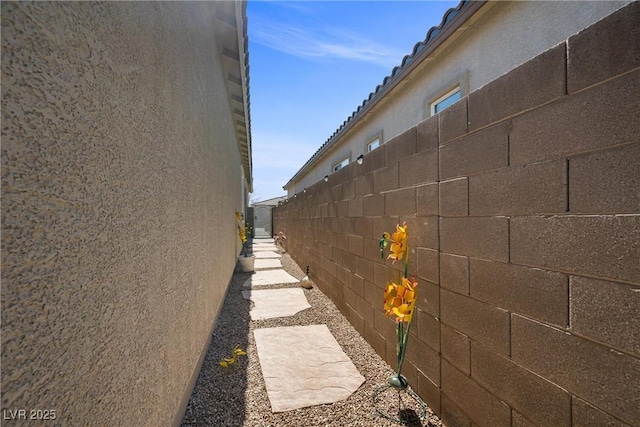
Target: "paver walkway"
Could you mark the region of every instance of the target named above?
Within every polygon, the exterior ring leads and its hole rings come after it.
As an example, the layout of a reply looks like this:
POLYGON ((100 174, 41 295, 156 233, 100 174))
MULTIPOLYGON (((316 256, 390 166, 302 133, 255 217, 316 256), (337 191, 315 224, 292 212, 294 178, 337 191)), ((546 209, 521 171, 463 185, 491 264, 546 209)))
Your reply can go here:
MULTIPOLYGON (((316 405, 336 402, 347 398, 362 385, 365 380, 325 325, 308 325, 257 329, 253 331, 267 392, 273 412, 281 412, 316 405)), ((299 280, 290 275, 281 268, 257 271, 242 285, 253 290, 241 291, 244 298, 252 301, 253 305, 249 312, 252 320, 260 320, 294 315, 303 310, 311 307, 299 285, 299 280), (289 284, 296 287, 258 290, 252 289, 257 286, 276 285, 274 284, 289 284)), ((254 244, 253 249, 257 257, 256 261, 275 261, 271 259, 264 259, 265 254, 276 253, 269 250, 272 245, 274 250, 276 245, 269 242, 254 244)))

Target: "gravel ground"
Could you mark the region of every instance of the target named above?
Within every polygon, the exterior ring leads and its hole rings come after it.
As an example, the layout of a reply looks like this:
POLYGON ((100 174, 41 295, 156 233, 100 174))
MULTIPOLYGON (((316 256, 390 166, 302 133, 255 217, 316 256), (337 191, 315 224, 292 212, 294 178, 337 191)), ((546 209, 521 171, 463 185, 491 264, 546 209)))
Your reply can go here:
MULTIPOLYGON (((243 282, 249 277, 249 273, 234 273, 207 355, 188 405, 182 426, 204 426, 227 427, 241 426, 260 427, 291 426, 301 427, 314 426, 397 426, 401 424, 392 422, 379 415, 372 403, 373 391, 386 383, 387 379, 393 372, 392 368, 382 360, 339 311, 330 299, 315 287, 304 292, 312 308, 303 311, 291 317, 251 321, 248 314, 250 302, 242 298, 241 291, 243 282), (334 403, 314 406, 281 413, 272 413, 261 371, 252 329, 313 324, 326 324, 340 345, 366 380, 364 384, 346 400, 334 403), (248 356, 241 356, 237 363, 225 369, 217 363, 224 357, 230 357, 232 349, 237 345, 246 351, 248 356)), ((304 273, 288 254, 284 253, 281 260, 284 269, 296 278, 302 278, 304 273)), ((405 424, 412 426, 445 427, 429 409, 424 420, 405 424)), ((260 286, 260 289, 289 287, 293 285, 260 286)), ((392 394, 389 401, 398 398, 392 394)), ((283 349, 283 351, 295 351, 295 349, 283 349)))

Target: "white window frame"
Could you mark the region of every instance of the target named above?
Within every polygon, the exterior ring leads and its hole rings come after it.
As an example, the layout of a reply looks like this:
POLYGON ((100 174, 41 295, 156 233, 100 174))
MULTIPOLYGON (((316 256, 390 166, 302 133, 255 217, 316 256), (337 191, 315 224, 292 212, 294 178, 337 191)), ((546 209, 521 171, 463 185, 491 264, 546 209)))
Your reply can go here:
POLYGON ((381 146, 382 144, 381 139, 380 137, 376 137, 376 138, 367 143, 367 153, 372 151, 381 146), (371 148, 372 145, 377 143, 377 145, 375 147, 371 148))
POLYGON ((447 106, 440 110, 436 112, 438 105, 446 101, 451 97, 457 94, 459 95, 459 99, 454 102, 454 103, 461 99, 462 95, 461 87, 462 86, 458 85, 453 88, 444 94, 430 103, 430 113, 432 116, 445 109, 450 106, 447 106))
POLYGON ((345 158, 339 162, 335 163, 332 168, 332 172, 335 172, 345 167, 349 164, 349 157, 347 157, 345 158))

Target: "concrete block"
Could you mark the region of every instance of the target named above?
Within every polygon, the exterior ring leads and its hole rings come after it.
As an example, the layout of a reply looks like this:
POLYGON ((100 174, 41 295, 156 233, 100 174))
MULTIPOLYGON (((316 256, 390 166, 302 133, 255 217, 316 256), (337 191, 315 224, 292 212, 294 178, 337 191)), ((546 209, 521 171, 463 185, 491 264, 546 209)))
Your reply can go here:
POLYGON ((510 233, 511 262, 524 265, 535 266, 579 274, 632 282, 640 284, 640 216, 633 215, 625 216, 577 216, 567 215, 551 217, 511 217, 510 233))
POLYGON ((520 66, 468 95, 468 102, 469 130, 471 131, 488 125, 519 113, 524 110, 529 109, 548 102, 562 96, 566 93, 566 47, 563 43, 539 55, 520 66))
POLYGON ((429 182, 434 182, 438 180, 438 152, 434 150, 418 152, 417 153, 401 159, 399 162, 399 187, 403 188, 429 182))
POLYGON ((398 163, 395 163, 390 166, 380 169, 374 172, 374 193, 377 193, 394 190, 399 188, 398 184, 399 180, 399 172, 398 163))
POLYGON ((348 217, 362 217, 364 214, 364 206, 362 197, 358 197, 353 199, 347 200, 348 212, 348 217))
POLYGON ((349 252, 354 255, 361 256, 363 255, 363 238, 362 236, 354 235, 349 235, 348 238, 348 244, 349 252))
POLYGON ((442 322, 473 339, 481 342, 503 354, 509 354, 510 343, 509 330, 509 312, 476 300, 442 289, 441 294, 441 318, 442 322))
POLYGON ((471 345, 471 366, 472 378, 487 389, 501 400, 538 425, 546 426, 571 427, 571 398, 569 394, 554 384, 534 374, 515 363, 509 358, 495 353, 477 342, 473 341, 471 345))
MULTIPOLYGON (((409 238, 408 243, 410 247, 418 247, 434 249, 438 249, 439 232, 438 223, 438 217, 430 216, 432 217, 400 217, 399 223, 406 222, 409 229, 409 238)), ((391 234, 396 228, 394 225, 393 229, 389 228, 388 230, 391 234)))
POLYGON ((442 392, 458 406, 466 415, 472 419, 474 423, 481 426, 502 427, 510 427, 511 423, 511 411, 509 407, 470 378, 458 370, 443 359, 442 364, 442 392))
POLYGON ((385 353, 386 345, 386 341, 384 337, 374 329, 373 325, 365 323, 364 328, 364 338, 375 351, 380 356, 384 359, 386 355, 385 353))
POLYGON ((509 145, 508 141, 509 129, 509 123, 505 122, 452 141, 440 147, 439 161, 440 165, 440 179, 444 180, 491 170, 507 166, 509 161, 509 145))
POLYGON ((440 358, 438 353, 415 336, 411 338, 406 351, 406 360, 410 361, 436 385, 440 385, 440 358))
POLYGON ((525 113, 512 119, 512 131, 510 137, 510 161, 511 165, 528 163, 560 157, 634 141, 640 140, 640 109, 636 107, 640 94, 640 69, 574 94, 566 96, 556 102, 525 113))
POLYGON ((418 280, 419 285, 417 295, 416 307, 421 310, 435 317, 440 317, 440 288, 434 284, 424 280, 418 280))
POLYGON ((440 286, 461 294, 468 295, 469 293, 469 259, 465 256, 454 255, 442 252, 440 255, 440 286))
MULTIPOLYGON (((417 266, 417 275, 428 280, 433 283, 439 283, 439 253, 437 250, 421 248, 416 248, 415 266, 417 266)), ((410 265, 414 265, 411 262, 410 265)))
POLYGON ((431 184, 421 185, 416 187, 416 203, 417 215, 422 216, 439 215, 438 183, 433 183, 431 184))
POLYGON ((472 217, 450 218, 444 217, 440 219, 441 250, 445 252, 505 262, 509 261, 509 219, 505 217, 472 217))
POLYGON ((624 72, 640 67, 640 13, 640 4, 634 2, 569 38, 568 43, 567 83, 569 93, 573 92, 613 77, 624 72))
POLYGON ((373 261, 361 257, 357 257, 356 264, 356 273, 365 279, 366 281, 373 282, 374 278, 374 265, 373 261))
POLYGON ((469 193, 468 178, 464 177, 446 181, 440 181, 439 186, 440 214, 443 216, 467 216, 469 213, 469 193))
MULTIPOLYGON (((330 174, 329 180, 329 184, 334 185, 342 184, 348 182, 350 175, 349 173, 350 165, 341 169, 330 174)), ((341 199, 336 199, 339 200, 341 199)))
POLYGON ((417 145, 416 143, 417 152, 428 150, 437 150, 439 145, 439 138, 438 131, 439 133, 438 123, 439 117, 436 115, 428 118, 419 124, 417 126, 417 145))
POLYGON ((637 388, 640 383, 640 359, 612 350, 607 347, 566 332, 517 315, 512 315, 512 359, 519 364, 620 419, 632 425, 636 425, 640 419, 640 395, 637 388))
POLYGON ((375 286, 383 290, 388 282, 393 282, 398 283, 402 274, 400 272, 387 266, 383 264, 374 263, 374 270, 373 272, 374 278, 373 282, 375 286))
POLYGON ((572 415, 573 425, 577 427, 587 427, 591 426, 606 427, 631 427, 630 425, 619 420, 579 398, 573 395, 572 402, 572 415))
POLYGON ((335 203, 336 212, 336 216, 341 217, 347 217, 349 214, 349 201, 343 200, 342 200, 335 203))
POLYGON ((566 161, 563 159, 522 166, 509 167, 469 177, 469 210, 471 215, 504 215, 546 213, 566 213, 566 161))
POLYGON ((470 259, 470 292, 473 297, 512 312, 522 314, 528 317, 565 327, 568 325, 568 312, 569 302, 568 279, 565 274, 511 264, 500 263, 475 259, 470 259))
POLYGON ((415 215, 416 211, 416 191, 414 187, 399 190, 391 191, 384 193, 385 207, 385 214, 389 216, 392 215, 415 215))
POLYGON ((418 371, 417 374, 418 379, 417 384, 417 392, 423 400, 436 415, 440 415, 440 388, 435 384, 420 371, 418 371))
POLYGON ((364 217, 362 218, 356 218, 355 225, 355 231, 356 235, 362 236, 364 238, 371 238, 378 237, 373 235, 372 231, 373 223, 372 219, 364 217))
POLYGON ((470 418, 454 403, 443 393, 441 396, 441 412, 440 417, 442 422, 448 427, 472 427, 472 422, 470 418))
POLYGON ((640 213, 640 142, 608 150, 569 159, 569 208, 572 213, 640 213))
POLYGON ((371 194, 363 197, 363 215, 367 217, 375 217, 384 215, 384 210, 385 206, 384 201, 384 194, 371 194))
POLYGON ((512 409, 512 426, 515 427, 537 427, 536 425, 532 423, 528 420, 522 415, 516 411, 512 409))
POLYGON ((364 239, 363 246, 363 257, 376 263, 384 263, 384 260, 380 257, 379 242, 380 239, 376 238, 372 238, 370 239, 364 239))
POLYGON ((640 356, 640 287, 577 276, 571 276, 570 283, 571 317, 570 321, 571 329, 579 334, 610 345, 615 348, 623 350, 640 356))
POLYGON ((356 197, 362 197, 373 193, 373 173, 368 173, 356 178, 355 182, 356 184, 356 197))
POLYGON ((465 335, 441 323, 440 322, 441 328, 440 332, 441 340, 441 353, 444 358, 454 366, 465 374, 470 375, 471 370, 470 359, 470 339, 465 335))
POLYGON ((437 352, 440 351, 440 320, 428 313, 421 310, 416 310, 414 321, 416 330, 415 331, 418 338, 427 345, 437 352))
POLYGON ((463 98, 438 114, 439 120, 440 137, 439 141, 441 145, 448 141, 461 136, 467 133, 467 124, 468 120, 467 113, 467 98, 463 98))
POLYGON ((356 274, 351 274, 349 277, 349 289, 356 293, 359 297, 364 298, 364 279, 356 274))
POLYGON ((385 167, 385 157, 386 145, 384 144, 372 151, 365 154, 363 158, 364 173, 365 175, 383 168, 385 167))
POLYGON ((356 184, 354 179, 351 180, 343 184, 343 195, 342 193, 343 200, 350 200, 356 197, 356 184))
POLYGON ((394 163, 411 155, 416 153, 416 144, 417 132, 416 127, 413 127, 399 135, 394 137, 384 144, 385 148, 385 165, 388 167, 394 163))

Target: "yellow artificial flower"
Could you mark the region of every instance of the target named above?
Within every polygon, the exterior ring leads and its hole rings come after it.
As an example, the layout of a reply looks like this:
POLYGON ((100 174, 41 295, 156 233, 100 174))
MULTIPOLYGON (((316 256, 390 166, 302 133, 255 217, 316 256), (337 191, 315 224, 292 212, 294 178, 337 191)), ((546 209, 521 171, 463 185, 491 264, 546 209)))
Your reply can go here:
POLYGON ((219 363, 220 367, 226 368, 236 362, 238 357, 241 356, 245 356, 248 354, 238 346, 236 346, 232 351, 232 357, 230 358, 223 358, 219 363))
MULTIPOLYGON (((392 245, 391 243, 390 252, 388 258, 393 260, 394 262, 403 259, 407 249, 407 225, 405 221, 402 226, 398 224, 397 227, 397 231, 391 235, 392 245)), ((384 233, 387 235, 389 233, 384 233)))
POLYGON ((235 212, 236 216, 236 217, 238 221, 242 221, 243 217, 242 219, 242 213, 238 211, 235 212))
POLYGON ((244 229, 239 226, 238 227, 238 233, 241 240, 243 244, 246 243, 247 240, 246 235, 244 229))
POLYGON ((413 282, 403 276, 401 284, 397 284, 392 282, 387 284, 385 292, 385 298, 384 309, 387 316, 396 318, 396 322, 400 322, 407 323, 411 322, 417 296, 415 289, 419 283, 413 282))

